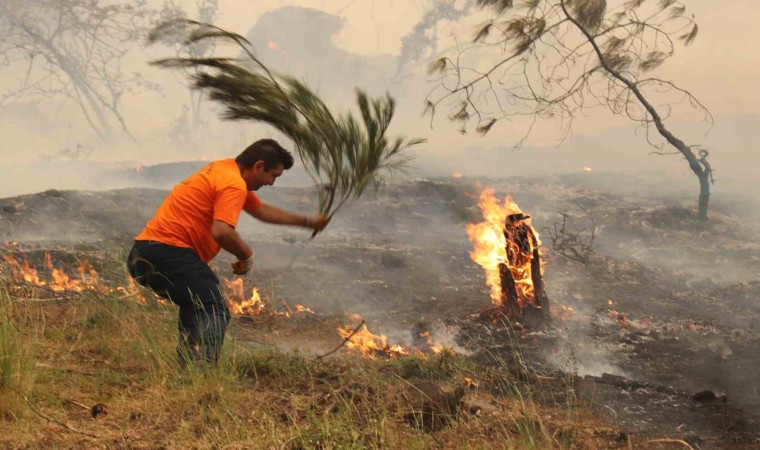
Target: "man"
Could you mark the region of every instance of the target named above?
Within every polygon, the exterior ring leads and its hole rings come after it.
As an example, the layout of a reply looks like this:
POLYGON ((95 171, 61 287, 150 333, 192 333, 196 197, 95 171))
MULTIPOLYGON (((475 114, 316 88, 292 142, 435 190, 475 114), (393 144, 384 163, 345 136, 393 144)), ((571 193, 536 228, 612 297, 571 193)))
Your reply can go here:
POLYGON ((169 299, 179 306, 179 325, 180 339, 178 351, 180 364, 184 366, 190 360, 202 360, 216 364, 222 347, 226 327, 229 321, 229 312, 219 286, 219 281, 207 264, 222 248, 236 256, 238 260, 232 264, 233 273, 240 275, 248 273, 253 265, 253 251, 241 238, 235 229, 241 210, 264 222, 307 227, 319 232, 328 224, 329 218, 322 214, 307 216, 285 211, 263 202, 253 192, 266 185, 273 185, 278 177, 293 165, 293 156, 272 139, 263 139, 253 143, 234 159, 214 161, 174 187, 142 232, 137 236, 127 261, 129 273, 141 284, 150 288, 159 296, 169 299))

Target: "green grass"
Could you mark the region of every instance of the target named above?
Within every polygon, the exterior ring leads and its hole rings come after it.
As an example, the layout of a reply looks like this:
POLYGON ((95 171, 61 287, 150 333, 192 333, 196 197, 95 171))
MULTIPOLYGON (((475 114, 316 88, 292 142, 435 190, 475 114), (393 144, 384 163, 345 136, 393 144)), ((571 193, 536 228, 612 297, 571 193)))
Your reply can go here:
POLYGON ((22 316, 23 312, 17 309, 13 298, 9 293, 7 281, 0 282, 0 418, 14 421, 26 418, 27 412, 23 398, 33 384, 35 376, 34 361, 35 338, 43 325, 29 317, 22 316))
POLYGON ((65 301, 31 303, 21 301, 9 294, 7 278, 0 294, 0 447, 95 447, 111 443, 116 447, 126 447, 130 441, 151 447, 168 446, 250 448, 334 449, 367 448, 559 448, 577 446, 583 434, 566 433, 570 416, 566 404, 553 408, 536 404, 531 384, 514 377, 515 370, 495 354, 491 365, 483 365, 452 353, 376 361, 340 353, 328 359, 266 347, 254 348, 235 339, 234 329, 244 324, 233 321, 218 367, 201 364, 181 370, 176 362, 177 312, 174 306, 155 303, 140 304, 122 296, 87 292, 70 294, 65 301), (476 414, 462 406, 453 414, 434 412, 444 418, 444 425, 426 429, 424 416, 431 417, 418 385, 433 385, 448 393, 464 387, 464 394, 481 396, 495 406, 493 413, 476 414), (109 414, 92 419, 88 406, 105 403, 109 414), (465 378, 478 380, 479 388, 467 388, 465 378), (41 419, 40 413, 68 426, 41 419))

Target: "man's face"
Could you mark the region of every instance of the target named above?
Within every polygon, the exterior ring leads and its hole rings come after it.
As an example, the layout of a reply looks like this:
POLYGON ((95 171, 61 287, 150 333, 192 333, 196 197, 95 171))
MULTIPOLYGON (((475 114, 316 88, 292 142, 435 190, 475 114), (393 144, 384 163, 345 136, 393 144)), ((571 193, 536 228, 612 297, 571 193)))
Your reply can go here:
POLYGON ((257 161, 252 168, 242 171, 241 174, 247 186, 247 190, 256 191, 261 187, 267 185, 273 185, 278 177, 281 176, 284 171, 284 166, 281 164, 269 171, 265 170, 263 161, 257 161))

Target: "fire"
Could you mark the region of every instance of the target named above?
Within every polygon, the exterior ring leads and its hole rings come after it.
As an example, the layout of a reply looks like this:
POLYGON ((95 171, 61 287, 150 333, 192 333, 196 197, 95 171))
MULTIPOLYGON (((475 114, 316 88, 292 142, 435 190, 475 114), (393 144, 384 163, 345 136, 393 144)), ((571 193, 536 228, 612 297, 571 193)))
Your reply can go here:
POLYGON ((258 288, 253 287, 251 297, 246 297, 244 291, 244 282, 242 278, 238 278, 233 281, 222 278, 226 295, 227 304, 232 314, 243 315, 259 315, 264 312, 265 306, 259 293, 258 288))
POLYGON ((296 304, 295 307, 296 312, 300 312, 304 313, 315 314, 315 312, 311 309, 302 305, 298 304, 296 304))
MULTIPOLYGON (((12 271, 12 276, 17 283, 23 283, 37 287, 47 289, 56 293, 97 291, 107 295, 116 292, 122 292, 131 296, 138 291, 132 279, 128 288, 119 286, 114 289, 101 282, 99 274, 86 258, 75 271, 76 275, 67 273, 62 267, 55 267, 52 260, 52 256, 48 252, 45 256, 45 268, 50 272, 49 280, 42 279, 36 268, 32 267, 26 258, 22 263, 14 256, 10 254, 2 255, 12 271)), ((22 286, 16 285, 17 294, 22 292, 22 286)), ((145 302, 144 296, 138 295, 142 300, 141 304, 145 302)))
POLYGON ((419 336, 424 339, 428 347, 433 353, 438 354, 445 350, 445 346, 438 344, 434 344, 432 336, 429 331, 423 331, 419 336))
POLYGON ((135 172, 140 173, 144 170, 144 166, 143 165, 138 163, 134 168, 135 172))
POLYGON ((463 377, 464 381, 467 383, 468 387, 472 387, 476 388, 479 387, 479 383, 473 380, 472 378, 468 377, 464 376, 466 377, 463 377))
MULTIPOLYGON (((454 351, 450 348, 434 343, 431 333, 426 330, 421 332, 417 335, 413 335, 413 344, 406 346, 399 344, 389 344, 386 335, 377 335, 369 331, 367 326, 363 321, 358 328, 350 325, 346 325, 337 328, 338 334, 346 341, 345 345, 350 351, 354 351, 372 359, 379 357, 385 357, 389 358, 406 356, 412 354, 419 355, 448 353, 453 355, 454 351)), ((361 320, 361 315, 351 313, 351 317, 361 320)))
POLYGON ((389 357, 408 355, 410 353, 399 344, 388 346, 386 335, 376 335, 370 332, 365 324, 362 324, 359 330, 355 333, 350 326, 346 325, 337 329, 340 336, 345 339, 349 339, 345 346, 373 359, 379 355, 389 357))
POLYGON ((238 278, 231 280, 221 277, 223 287, 227 304, 232 314, 239 315, 254 316, 261 315, 291 317, 295 313, 317 314, 313 310, 297 303, 293 309, 283 300, 282 301, 285 311, 267 310, 267 302, 262 298, 258 288, 253 287, 250 296, 246 296, 245 291, 245 287, 243 278, 238 278))
POLYGON ((53 267, 51 255, 47 253, 46 258, 46 267, 51 273, 53 280, 53 282, 49 284, 51 289, 56 292, 60 292, 69 290, 72 291, 82 291, 80 280, 71 280, 62 269, 53 267))
POLYGON ((582 168, 583 171, 588 172, 592 172, 592 168, 587 166, 586 166, 582 168))
POLYGON ((268 48, 272 51, 278 51, 279 47, 275 42, 271 41, 268 44, 268 48))
POLYGON ((453 178, 462 178, 463 176, 463 174, 459 172, 454 172, 452 175, 453 178))
MULTIPOLYGON (((529 225, 529 218, 522 215, 522 211, 519 207, 510 197, 506 197, 502 205, 494 195, 494 189, 489 188, 482 191, 479 198, 479 204, 485 220, 477 224, 468 224, 466 229, 470 239, 476 248, 470 253, 472 259, 484 269, 486 274, 486 282, 489 287, 492 301, 496 306, 504 306, 505 298, 502 289, 500 267, 507 267, 515 281, 517 293, 521 307, 527 302, 533 302, 535 296, 531 271, 532 254, 534 249, 531 240, 526 241, 530 248, 522 249, 516 241, 509 239, 509 252, 513 257, 508 257, 507 242, 505 235, 505 222, 508 217, 515 217, 518 222, 524 222, 529 225)), ((538 233, 531 227, 539 245, 538 233)))
MULTIPOLYGON (((129 277, 127 279, 127 286, 117 286, 115 291, 123 293, 123 298, 134 298, 137 303, 143 305, 147 303, 147 299, 139 289, 137 284, 133 278, 129 277)), ((159 304, 166 305, 172 302, 159 297, 154 295, 154 297, 159 304)))
POLYGON ((616 310, 614 304, 612 300, 608 300, 608 313, 610 318, 616 320, 619 325, 625 325, 628 320, 626 314, 620 312, 616 310))
POLYGON ((55 292, 62 292, 67 291, 80 292, 86 290, 96 290, 108 294, 113 290, 101 283, 97 271, 91 267, 89 260, 85 259, 76 270, 77 274, 79 275, 78 279, 71 279, 65 272, 63 268, 56 268, 53 266, 52 259, 50 254, 46 254, 46 267, 51 273, 53 280, 47 286, 55 292))
POLYGON ((3 256, 13 271, 13 275, 16 281, 23 282, 36 286, 46 286, 48 283, 40 279, 36 269, 30 266, 27 260, 24 260, 23 266, 12 254, 7 254, 3 256))

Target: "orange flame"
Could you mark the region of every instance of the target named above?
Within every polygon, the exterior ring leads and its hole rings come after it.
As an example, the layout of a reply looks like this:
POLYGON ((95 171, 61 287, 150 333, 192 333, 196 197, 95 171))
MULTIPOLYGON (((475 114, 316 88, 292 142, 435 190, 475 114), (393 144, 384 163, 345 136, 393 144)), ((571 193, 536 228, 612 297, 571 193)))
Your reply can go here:
MULTIPOLYGON (((143 305, 147 303, 147 298, 143 294, 138 287, 136 281, 131 277, 127 277, 127 286, 117 286, 115 291, 123 293, 125 297, 134 298, 137 303, 143 305)), ((155 295, 153 296, 159 304, 167 305, 171 302, 155 295)))
POLYGON ((389 357, 408 355, 408 351, 404 349, 401 345, 388 345, 386 336, 382 335, 376 335, 370 332, 365 324, 362 324, 361 329, 352 335, 354 329, 347 325, 338 328, 337 330, 340 336, 345 339, 351 338, 346 344, 346 348, 357 351, 363 355, 373 359, 379 355, 389 357))
MULTIPOLYGON (((409 347, 405 347, 399 344, 389 344, 386 335, 377 335, 369 331, 366 324, 362 324, 358 329, 349 325, 345 325, 337 329, 339 335, 347 341, 345 345, 348 350, 357 352, 366 357, 373 359, 380 357, 397 357, 406 356, 412 354, 424 355, 430 353, 439 354, 445 351, 454 352, 451 349, 434 343, 430 331, 422 331, 418 337, 426 344, 422 346, 418 339, 414 340, 418 343, 409 347), (422 348, 416 348, 417 344, 422 348)), ((360 314, 351 314, 350 317, 361 320, 360 314)))
POLYGON ((280 300, 285 308, 284 312, 271 309, 267 311, 267 307, 271 302, 262 298, 258 288, 253 286, 250 297, 245 294, 244 278, 237 278, 232 280, 222 277, 221 279, 227 304, 232 314, 252 316, 257 315, 277 316, 290 317, 295 313, 301 313, 316 314, 313 310, 297 303, 293 309, 284 300, 280 300))
POLYGON ((48 253, 46 256, 46 267, 51 273, 53 281, 49 286, 54 292, 71 291, 81 291, 81 280, 71 280, 65 273, 63 269, 53 267, 51 255, 48 253))
POLYGON ((312 314, 315 314, 315 312, 311 309, 302 305, 298 304, 296 304, 295 307, 296 312, 300 312, 312 314))
POLYGON ((28 260, 24 260, 23 266, 12 254, 7 254, 3 257, 13 271, 14 278, 19 282, 25 282, 37 286, 44 286, 48 284, 40 279, 36 269, 29 265, 28 260))
POLYGON ((446 348, 442 345, 438 344, 434 344, 432 336, 429 331, 424 331, 418 335, 422 338, 424 338, 428 347, 432 352, 436 354, 440 354, 446 348))
MULTIPOLYGON (((516 283, 517 291, 521 301, 532 301, 534 297, 534 289, 531 275, 532 243, 528 254, 524 254, 515 242, 509 242, 510 248, 515 254, 520 255, 515 264, 509 261, 506 249, 507 241, 504 235, 505 221, 508 216, 522 213, 521 209, 510 197, 506 197, 502 205, 495 196, 493 187, 481 191, 478 204, 483 213, 484 221, 477 224, 468 224, 466 230, 475 248, 470 254, 472 259, 484 269, 486 274, 486 282, 490 289, 490 293, 493 305, 501 306, 504 300, 501 284, 500 265, 507 265, 516 283)), ((530 227, 537 239, 539 234, 530 227)))
POLYGON ((144 170, 144 166, 143 165, 138 163, 134 168, 135 172, 140 173, 144 170))
MULTIPOLYGON (((114 289, 102 283, 96 270, 90 264, 86 258, 76 270, 77 277, 73 278, 60 267, 54 267, 51 254, 47 253, 45 257, 45 267, 50 273, 50 281, 42 280, 36 268, 32 267, 26 258, 22 265, 13 255, 7 254, 3 257, 12 270, 14 279, 20 283, 24 283, 39 287, 44 287, 56 293, 69 292, 81 292, 87 290, 94 290, 108 295, 116 291, 123 291, 129 293, 136 292, 135 288, 126 289, 120 286, 114 289)), ((134 286, 134 282, 130 280, 131 285, 134 286)))
POLYGON ((227 304, 232 314, 243 315, 259 315, 263 313, 265 305, 260 296, 258 288, 253 287, 251 297, 246 297, 244 293, 244 282, 242 278, 238 278, 232 281, 222 278, 226 295, 227 304))
POLYGON ((268 48, 272 51, 278 51, 279 47, 278 44, 272 41, 271 40, 268 44, 268 48))
POLYGON ((463 174, 459 172, 454 172, 453 174, 452 172, 452 177, 455 178, 462 178, 463 176, 463 174))

